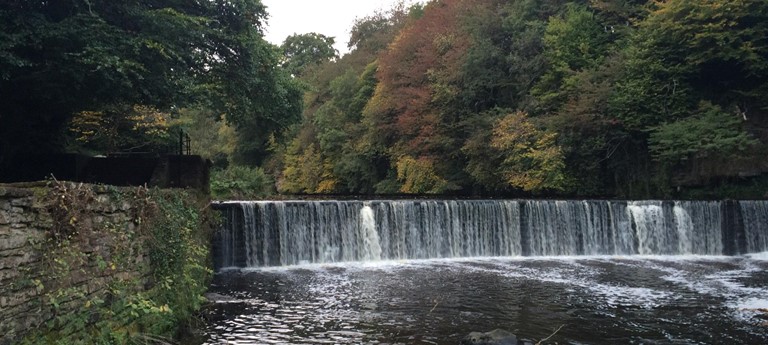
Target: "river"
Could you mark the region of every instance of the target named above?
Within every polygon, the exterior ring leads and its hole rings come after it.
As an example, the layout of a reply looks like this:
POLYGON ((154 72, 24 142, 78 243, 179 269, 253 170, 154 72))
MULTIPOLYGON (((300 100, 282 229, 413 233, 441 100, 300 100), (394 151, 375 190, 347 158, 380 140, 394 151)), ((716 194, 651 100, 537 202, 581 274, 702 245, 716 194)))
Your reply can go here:
POLYGON ((229 222, 215 240, 217 271, 210 289, 217 302, 205 311, 206 323, 200 330, 203 344, 458 344, 469 332, 503 329, 534 342, 550 337, 543 344, 768 344, 768 255, 763 247, 768 236, 765 202, 722 203, 718 202, 489 202, 364 202, 232 203, 223 208, 229 222))

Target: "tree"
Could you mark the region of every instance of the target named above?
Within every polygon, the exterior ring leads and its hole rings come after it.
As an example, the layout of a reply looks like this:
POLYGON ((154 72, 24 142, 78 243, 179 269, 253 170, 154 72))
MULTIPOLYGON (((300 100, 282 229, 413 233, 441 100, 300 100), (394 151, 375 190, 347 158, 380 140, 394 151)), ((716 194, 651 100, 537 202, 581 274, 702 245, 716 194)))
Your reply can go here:
POLYGON ((316 33, 308 33, 306 34, 295 34, 286 38, 281 46, 283 54, 283 60, 282 65, 288 72, 295 76, 302 76, 307 69, 325 62, 338 58, 338 52, 333 46, 335 42, 335 38, 316 33))
POLYGON ((465 144, 462 151, 470 157, 466 170, 481 186, 494 191, 502 190, 507 186, 531 192, 539 192, 545 190, 563 190, 566 186, 565 166, 562 148, 556 144, 557 134, 537 128, 524 111, 508 112, 503 109, 496 109, 486 115, 495 117, 489 130, 485 127, 489 123, 479 124, 473 135, 465 144))
POLYGON ((398 36, 380 58, 377 76, 379 83, 371 99, 364 109, 364 120, 373 125, 369 128, 369 138, 376 138, 380 146, 389 147, 387 152, 390 162, 395 163, 407 155, 418 161, 433 162, 433 172, 446 181, 454 189, 461 176, 449 176, 457 157, 449 153, 456 152, 461 140, 450 134, 463 109, 453 108, 455 96, 461 86, 461 80, 457 72, 463 64, 470 41, 467 33, 462 30, 461 23, 467 10, 479 4, 463 0, 431 2, 424 9, 423 16, 411 22, 402 29, 398 36))
POLYGON ((400 192, 412 194, 436 194, 446 192, 449 188, 449 183, 443 178, 436 174, 434 167, 435 163, 433 159, 423 157, 416 159, 410 156, 403 156, 398 159, 396 163, 398 181, 402 182, 400 192))
POLYGON ((407 22, 409 18, 419 18, 423 13, 423 7, 419 4, 415 4, 407 8, 404 1, 399 1, 393 8, 388 11, 378 11, 371 15, 362 18, 356 19, 351 29, 350 38, 348 42, 348 48, 355 50, 362 50, 377 53, 387 48, 387 46, 407 22))
POLYGON ((219 118, 207 109, 188 108, 179 110, 178 118, 174 121, 193 139, 190 144, 192 152, 212 161, 214 169, 223 169, 228 167, 233 161, 233 157, 235 150, 239 145, 237 141, 237 134, 234 128, 227 123, 226 119, 219 118))
MULTIPOLYGON (((388 29, 370 32, 363 37, 353 28, 352 36, 361 39, 352 51, 337 59, 308 68, 299 78, 306 86, 304 114, 302 124, 289 130, 294 139, 289 146, 277 145, 269 163, 271 170, 281 177, 280 184, 283 190, 314 192, 318 187, 304 188, 305 184, 299 180, 304 179, 296 170, 295 163, 302 164, 295 158, 313 150, 323 157, 325 167, 323 189, 327 191, 353 193, 373 193, 376 185, 389 174, 394 175, 385 152, 385 148, 366 135, 372 126, 362 114, 377 86, 378 52, 389 44, 408 18, 402 4, 395 9, 358 20, 358 24, 375 20, 388 29)), ((399 186, 392 188, 387 187, 386 191, 397 192, 399 186)))
MULTIPOLYGON (((71 117, 80 112, 99 112, 121 105, 137 105, 151 107, 165 112, 189 105, 200 104, 218 114, 225 113, 241 134, 258 128, 259 140, 265 140, 269 133, 284 127, 298 119, 301 108, 301 90, 276 67, 279 60, 276 48, 262 39, 261 27, 266 16, 265 8, 259 0, 181 2, 170 0, 140 1, 36 1, 11 0, 0 3, 0 92, 3 96, 0 108, 0 164, 14 156, 20 157, 26 152, 60 151, 63 147, 62 130, 71 117)), ((258 151, 243 154, 257 160, 258 151)))
POLYGON ((724 112, 721 108, 710 103, 704 102, 699 105, 696 116, 665 124, 655 127, 649 139, 651 151, 655 159, 672 163, 693 159, 711 158, 715 156, 736 158, 748 154, 748 149, 755 147, 759 142, 741 129, 743 119, 737 114, 724 112))
POLYGON ((603 26, 599 24, 593 13, 586 7, 569 2, 562 17, 553 16, 549 20, 543 36, 544 48, 543 54, 547 59, 549 67, 532 90, 532 94, 538 99, 539 112, 546 112, 558 108, 568 98, 568 92, 579 85, 575 81, 575 75, 580 72, 594 68, 601 64, 606 53, 608 35, 603 26))
POLYGON ((498 151, 504 157, 501 166, 501 174, 509 185, 528 191, 540 191, 546 189, 562 189, 565 185, 564 166, 562 150, 556 143, 557 134, 537 129, 532 122, 528 120, 526 113, 518 111, 507 115, 500 119, 494 126, 490 144, 490 148, 498 151))
POLYGON ((303 125, 293 132, 299 140, 296 157, 314 151, 322 157, 318 162, 305 157, 295 162, 312 162, 315 171, 333 177, 336 192, 388 192, 541 193, 633 198, 668 196, 672 180, 696 183, 768 171, 760 156, 768 139, 768 47, 768 2, 755 0, 656 1, 648 0, 440 0, 410 9, 401 6, 388 13, 380 13, 357 21, 352 29, 351 54, 313 69, 301 78, 309 85, 303 125))
POLYGON ((84 111, 76 113, 69 124, 69 130, 75 137, 76 146, 87 151, 99 153, 104 152, 171 152, 176 146, 176 136, 172 136, 173 122, 170 114, 161 112, 154 108, 140 105, 114 107, 100 111, 84 111))

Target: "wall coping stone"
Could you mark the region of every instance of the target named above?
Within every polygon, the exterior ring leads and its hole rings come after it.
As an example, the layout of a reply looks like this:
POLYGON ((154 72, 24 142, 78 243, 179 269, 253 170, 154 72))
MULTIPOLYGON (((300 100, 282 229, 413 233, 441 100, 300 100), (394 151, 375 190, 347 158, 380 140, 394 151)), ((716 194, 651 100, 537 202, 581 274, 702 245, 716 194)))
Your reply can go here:
POLYGON ((7 197, 11 198, 24 197, 32 196, 34 191, 27 189, 17 187, 0 185, 0 197, 7 197))

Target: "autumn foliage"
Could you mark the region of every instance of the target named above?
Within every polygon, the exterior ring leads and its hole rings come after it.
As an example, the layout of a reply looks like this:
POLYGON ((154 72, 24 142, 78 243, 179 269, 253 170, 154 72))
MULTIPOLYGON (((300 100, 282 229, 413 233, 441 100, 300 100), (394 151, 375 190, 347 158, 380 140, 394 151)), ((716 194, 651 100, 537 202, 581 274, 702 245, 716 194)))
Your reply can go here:
POLYGON ((278 149, 273 157, 284 192, 321 193, 452 193, 522 195, 541 194, 637 197, 668 197, 681 190, 675 186, 700 186, 768 171, 763 155, 768 141, 768 51, 764 42, 768 34, 768 2, 753 0, 661 1, 467 0, 434 0, 422 5, 398 8, 359 20, 353 28, 353 51, 303 77, 309 83, 303 123, 289 134, 291 142, 278 149), (730 169, 702 169, 714 160, 730 169))

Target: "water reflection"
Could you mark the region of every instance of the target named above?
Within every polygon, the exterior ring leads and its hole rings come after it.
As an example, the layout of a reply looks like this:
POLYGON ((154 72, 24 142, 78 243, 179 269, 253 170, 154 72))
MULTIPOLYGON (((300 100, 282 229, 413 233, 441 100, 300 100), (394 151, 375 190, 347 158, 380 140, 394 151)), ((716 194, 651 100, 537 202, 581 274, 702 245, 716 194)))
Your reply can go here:
POLYGON ((485 331, 502 328, 532 340, 545 338, 561 325, 566 325, 550 341, 562 344, 701 344, 721 343, 768 344, 768 321, 758 309, 768 307, 768 262, 745 258, 705 257, 672 258, 668 257, 624 258, 593 257, 565 259, 481 259, 386 262, 374 264, 315 265, 219 273, 214 280, 210 291, 224 296, 206 312, 208 323, 204 329, 207 344, 457 344, 462 337, 472 331, 485 331))

